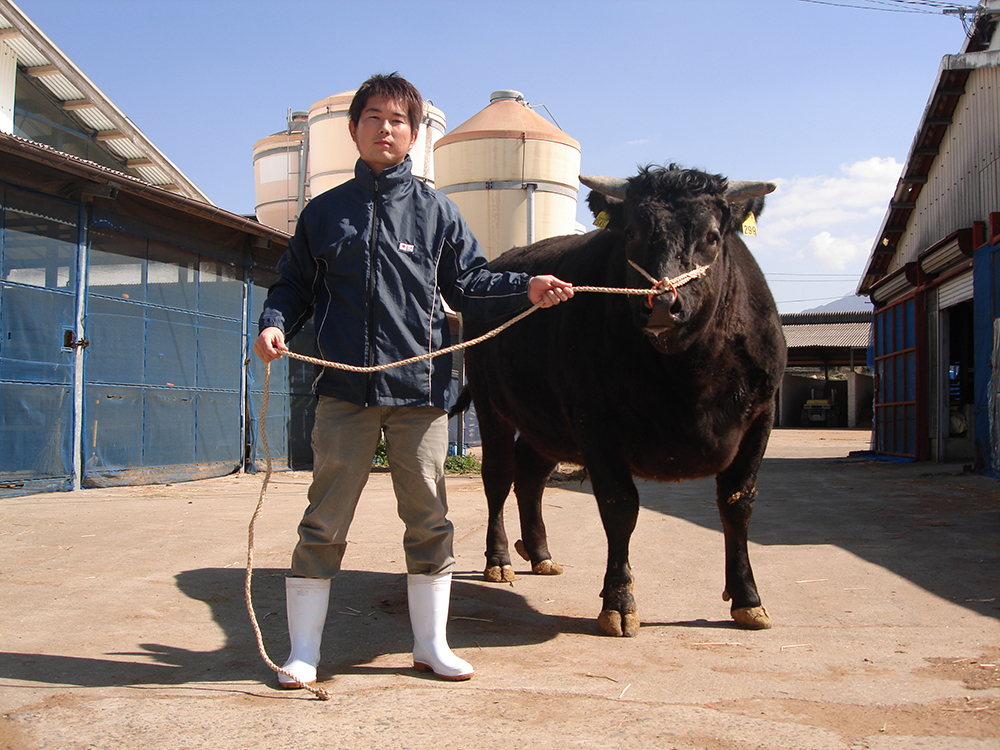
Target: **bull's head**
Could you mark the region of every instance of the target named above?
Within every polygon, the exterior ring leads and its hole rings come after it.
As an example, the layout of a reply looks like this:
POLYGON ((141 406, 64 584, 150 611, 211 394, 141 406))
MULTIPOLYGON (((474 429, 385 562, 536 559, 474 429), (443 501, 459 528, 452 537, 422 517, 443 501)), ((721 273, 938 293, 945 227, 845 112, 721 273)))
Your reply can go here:
POLYGON ((587 203, 607 230, 622 233, 626 256, 631 263, 627 271, 630 286, 644 288, 651 286, 649 279, 664 280, 654 297, 630 297, 635 323, 661 352, 668 353, 683 350, 714 312, 724 291, 727 247, 750 212, 759 213, 763 206, 763 196, 776 188, 773 183, 727 181, 724 177, 693 170, 683 170, 672 165, 668 168, 646 167, 635 177, 624 179, 580 175, 581 182, 592 189, 587 203), (701 267, 708 268, 702 277, 682 286, 673 286, 668 282, 701 267))

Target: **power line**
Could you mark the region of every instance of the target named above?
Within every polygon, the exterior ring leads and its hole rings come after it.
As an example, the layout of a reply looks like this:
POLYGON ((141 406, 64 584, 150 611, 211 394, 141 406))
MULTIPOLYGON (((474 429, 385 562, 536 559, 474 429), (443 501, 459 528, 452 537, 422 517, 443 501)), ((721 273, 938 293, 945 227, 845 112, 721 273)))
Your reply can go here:
POLYGON ((867 4, 851 4, 829 0, 798 0, 801 2, 853 9, 903 13, 936 15, 943 14, 964 16, 965 13, 975 13, 976 7, 949 2, 937 2, 933 0, 855 0, 859 2, 867 2, 867 4))

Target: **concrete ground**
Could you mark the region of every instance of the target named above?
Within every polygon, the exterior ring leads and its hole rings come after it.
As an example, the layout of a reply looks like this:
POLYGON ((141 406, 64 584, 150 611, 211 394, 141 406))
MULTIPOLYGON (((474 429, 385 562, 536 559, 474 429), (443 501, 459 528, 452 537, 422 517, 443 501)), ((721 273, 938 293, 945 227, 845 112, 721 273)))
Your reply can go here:
MULTIPOLYGON (((587 483, 562 481, 546 490, 545 511, 551 550, 566 569, 561 577, 536 576, 521 562, 513 585, 482 582, 486 510, 478 477, 448 479, 458 557, 449 642, 478 672, 469 683, 443 683, 413 672, 400 534, 388 473, 373 474, 353 526, 344 572, 334 583, 319 675, 333 699, 320 702, 304 691, 281 691, 259 656, 244 602, 247 527, 258 498, 261 475, 242 475, 182 484, 35 495, 0 502, 0 748, 394 748, 797 748, 1000 748, 1000 482, 948 465, 887 463, 847 454, 867 448, 867 432, 782 430, 775 432, 758 481, 759 497, 751 530, 751 559, 773 630, 749 632, 734 627, 723 600, 723 551, 711 480, 639 486, 643 504, 631 549, 642 628, 635 639, 600 636, 596 623, 607 546, 587 483)), ((280 663, 287 654, 283 580, 309 476, 276 474, 257 526, 252 598, 270 656, 280 663)), ((517 539, 516 511, 510 503, 507 529, 517 539)))

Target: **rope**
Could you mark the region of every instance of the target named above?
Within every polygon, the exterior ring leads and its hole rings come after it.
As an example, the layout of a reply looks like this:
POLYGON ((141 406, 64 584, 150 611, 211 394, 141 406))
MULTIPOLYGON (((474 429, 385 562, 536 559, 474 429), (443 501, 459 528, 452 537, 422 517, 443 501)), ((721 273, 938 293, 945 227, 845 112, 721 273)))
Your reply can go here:
MULTIPOLYGON (((265 427, 265 420, 269 397, 270 362, 266 362, 263 397, 260 415, 260 434, 265 456, 266 468, 257 505, 249 525, 248 549, 245 585, 245 598, 249 615, 255 634, 260 655, 267 666, 275 672, 296 680, 293 675, 276 664, 268 656, 253 605, 251 588, 253 567, 255 525, 262 512, 266 492, 272 473, 272 462, 265 427)), ((322 360, 288 351, 285 356, 325 367, 361 373, 377 372, 429 359, 474 346, 497 335, 542 307, 539 302, 503 324, 481 336, 434 352, 430 352, 393 363, 366 367, 355 366, 322 360)), ((699 266, 672 279, 655 280, 644 270, 630 260, 629 262, 653 284, 653 289, 645 289, 587 286, 573 286, 574 292, 590 292, 652 297, 685 284, 704 275, 710 266, 699 266)), ((328 700, 333 696, 320 686, 302 684, 304 688, 321 700, 328 700)))
MULTIPOLYGON (((432 352, 426 353, 395 362, 371 366, 357 366, 323 360, 289 351, 284 356, 325 367, 359 373, 370 373, 379 372, 433 358, 474 346, 496 336, 504 330, 516 324, 540 308, 543 303, 539 302, 496 328, 479 337, 432 352)), ((590 286, 581 285, 572 287, 574 292, 592 292, 652 297, 664 293, 669 289, 675 292, 676 288, 704 275, 710 266, 699 266, 672 279, 653 280, 654 288, 644 289, 590 286), (664 285, 667 289, 658 289, 664 285)), ((639 271, 648 276, 645 271, 633 263, 639 271)))
MULTIPOLYGON (((251 590, 253 567, 255 525, 262 512, 266 491, 272 472, 272 463, 265 428, 265 419, 269 396, 270 362, 265 364, 264 392, 260 418, 260 434, 266 461, 266 469, 257 505, 249 525, 248 548, 245 584, 245 598, 252 626, 254 630, 260 655, 269 668, 294 680, 296 679, 294 675, 280 667, 269 658, 264 645, 261 630, 254 610, 251 590)), ((313 685, 304 684, 301 686, 322 700, 329 700, 332 696, 327 690, 313 685)))

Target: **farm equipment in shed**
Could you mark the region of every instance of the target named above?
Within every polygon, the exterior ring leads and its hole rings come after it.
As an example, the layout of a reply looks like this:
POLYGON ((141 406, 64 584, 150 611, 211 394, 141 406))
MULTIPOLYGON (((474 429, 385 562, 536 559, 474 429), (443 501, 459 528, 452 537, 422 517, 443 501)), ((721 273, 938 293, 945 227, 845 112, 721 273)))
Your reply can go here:
POLYGON ((830 388, 828 392, 828 398, 816 398, 816 391, 812 388, 810 399, 806 401, 800 416, 800 426, 805 427, 823 426, 836 429, 840 423, 840 407, 836 402, 836 391, 830 388))

